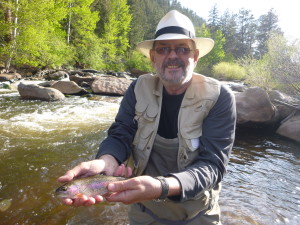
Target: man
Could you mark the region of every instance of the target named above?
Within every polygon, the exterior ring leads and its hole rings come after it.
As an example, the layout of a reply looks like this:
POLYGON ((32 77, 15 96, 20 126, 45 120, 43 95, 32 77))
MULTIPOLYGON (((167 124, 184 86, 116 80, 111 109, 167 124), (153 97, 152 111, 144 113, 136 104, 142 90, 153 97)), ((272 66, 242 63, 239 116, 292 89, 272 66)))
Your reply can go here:
MULTIPOLYGON (((59 182, 65 182, 81 176, 88 176, 103 172, 109 175, 134 175, 133 178, 123 181, 110 183, 107 187, 111 193, 106 199, 111 202, 122 202, 126 204, 131 204, 129 211, 129 218, 130 224, 221 224, 218 198, 221 186, 221 181, 225 173, 234 139, 235 123, 236 118, 234 97, 230 91, 215 80, 193 72, 199 58, 208 53, 213 48, 213 40, 205 38, 196 38, 193 24, 187 17, 173 9, 162 18, 157 27, 155 39, 142 42, 138 44, 137 49, 150 58, 156 75, 148 74, 141 76, 130 86, 123 99, 115 121, 111 126, 108 132, 108 136, 101 144, 95 160, 84 162, 69 171, 63 176, 59 178, 59 182), (126 160, 129 166, 123 166, 126 160)), ((84 197, 77 199, 65 199, 64 204, 77 206, 90 205, 103 201, 103 196, 84 197)))

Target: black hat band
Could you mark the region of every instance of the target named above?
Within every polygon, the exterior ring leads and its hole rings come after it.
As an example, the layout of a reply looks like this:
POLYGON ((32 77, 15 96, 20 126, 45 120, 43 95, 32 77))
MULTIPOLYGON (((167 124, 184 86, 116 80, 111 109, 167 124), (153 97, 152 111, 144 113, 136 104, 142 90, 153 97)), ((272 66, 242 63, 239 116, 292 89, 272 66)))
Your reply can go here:
POLYGON ((165 27, 157 31, 155 35, 155 39, 159 36, 165 34, 171 33, 182 34, 187 36, 191 38, 195 38, 195 35, 191 32, 184 28, 176 26, 168 26, 170 27, 165 27))

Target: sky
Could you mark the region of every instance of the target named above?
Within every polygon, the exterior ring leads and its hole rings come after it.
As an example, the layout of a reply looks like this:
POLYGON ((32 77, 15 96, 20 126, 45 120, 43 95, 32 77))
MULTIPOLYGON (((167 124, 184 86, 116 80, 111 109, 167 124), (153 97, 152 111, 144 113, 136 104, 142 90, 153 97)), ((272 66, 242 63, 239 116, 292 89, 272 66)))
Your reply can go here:
POLYGON ((270 9, 273 8, 275 13, 278 15, 278 24, 284 33, 286 38, 291 41, 296 39, 300 39, 300 28, 298 24, 300 20, 300 14, 298 0, 234 0, 179 0, 182 6, 190 9, 196 12, 197 15, 207 20, 209 12, 216 3, 221 16, 227 8, 231 13, 238 13, 240 8, 249 9, 257 20, 262 14, 267 14, 270 9))

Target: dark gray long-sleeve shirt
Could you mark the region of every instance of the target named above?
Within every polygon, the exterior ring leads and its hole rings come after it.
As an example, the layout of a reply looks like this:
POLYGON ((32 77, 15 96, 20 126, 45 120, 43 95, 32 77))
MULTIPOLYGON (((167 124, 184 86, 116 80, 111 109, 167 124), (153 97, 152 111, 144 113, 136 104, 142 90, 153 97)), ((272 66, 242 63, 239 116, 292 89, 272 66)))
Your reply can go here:
MULTIPOLYGON (((221 181, 226 171, 226 167, 228 163, 231 150, 233 145, 234 139, 236 117, 235 100, 233 94, 227 87, 222 86, 219 98, 203 122, 202 135, 200 138, 200 149, 198 159, 184 171, 172 174, 180 181, 182 189, 181 201, 187 200, 194 197, 198 194, 213 187, 221 181)), ((137 128, 137 122, 134 120, 136 99, 134 89, 136 82, 132 82, 122 101, 117 115, 114 122, 108 130, 108 136, 101 144, 97 154, 97 158, 105 154, 109 154, 113 156, 121 163, 127 160, 132 149, 132 144, 137 128)), ((170 121, 177 121, 178 113, 173 109, 180 106, 181 101, 179 96, 172 107, 162 107, 162 110, 173 110, 169 112, 161 112, 167 115, 174 116, 174 118, 169 118, 170 121)), ((164 138, 171 138, 177 133, 176 126, 170 124, 170 127, 164 129, 160 127, 158 133, 161 135, 172 135, 164 138), (172 130, 169 132, 165 133, 166 130, 172 130)), ((162 99, 171 98, 173 96, 168 96, 165 92, 162 99)), ((169 105, 171 101, 167 101, 169 105)))

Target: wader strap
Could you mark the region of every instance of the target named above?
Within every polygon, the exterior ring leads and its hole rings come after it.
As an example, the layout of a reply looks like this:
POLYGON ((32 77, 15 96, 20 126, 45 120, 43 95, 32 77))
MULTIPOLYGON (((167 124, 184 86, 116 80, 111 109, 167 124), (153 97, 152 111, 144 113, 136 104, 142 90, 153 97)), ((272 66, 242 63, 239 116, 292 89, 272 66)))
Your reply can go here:
POLYGON ((165 219, 160 218, 142 204, 141 203, 137 203, 137 205, 141 208, 142 212, 144 212, 151 216, 154 220, 162 224, 167 225, 185 225, 197 218, 203 215, 209 210, 211 209, 212 205, 210 204, 208 208, 208 209, 202 211, 197 214, 197 215, 190 219, 186 220, 181 220, 177 221, 165 219))

